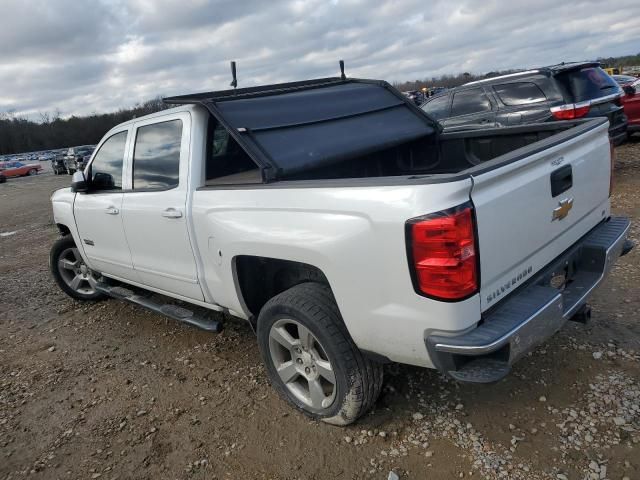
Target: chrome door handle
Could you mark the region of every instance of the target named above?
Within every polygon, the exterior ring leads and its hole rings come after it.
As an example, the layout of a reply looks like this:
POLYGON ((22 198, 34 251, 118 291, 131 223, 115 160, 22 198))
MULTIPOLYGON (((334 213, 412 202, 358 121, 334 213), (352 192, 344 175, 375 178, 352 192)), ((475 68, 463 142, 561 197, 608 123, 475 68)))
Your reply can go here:
POLYGON ((174 208, 167 208, 167 209, 163 211, 161 215, 166 218, 174 218, 172 219, 181 218, 182 216, 182 211, 179 210, 174 208))
POLYGON ((105 209, 105 213, 111 215, 117 215, 119 214, 119 210, 116 208, 112 206, 109 207, 105 209))

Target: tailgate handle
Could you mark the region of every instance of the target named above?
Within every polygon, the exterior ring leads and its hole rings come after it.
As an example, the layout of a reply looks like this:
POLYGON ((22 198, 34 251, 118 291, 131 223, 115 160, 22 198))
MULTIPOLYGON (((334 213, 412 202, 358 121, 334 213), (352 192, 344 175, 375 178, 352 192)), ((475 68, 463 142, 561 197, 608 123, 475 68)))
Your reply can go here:
POLYGON ((572 177, 572 165, 566 165, 551 173, 550 179, 551 183, 551 192, 553 198, 559 195, 572 187, 573 182, 572 177))

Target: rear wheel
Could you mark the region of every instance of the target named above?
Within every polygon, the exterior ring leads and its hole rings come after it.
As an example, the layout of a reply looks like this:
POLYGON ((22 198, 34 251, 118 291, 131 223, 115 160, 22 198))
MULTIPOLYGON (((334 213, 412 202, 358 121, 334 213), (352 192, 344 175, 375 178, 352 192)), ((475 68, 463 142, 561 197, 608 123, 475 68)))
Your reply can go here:
POLYGON ((56 282, 65 293, 74 299, 87 301, 104 299, 105 295, 96 290, 96 286, 101 277, 99 273, 92 271, 84 262, 78 250, 72 237, 68 235, 57 240, 52 247, 50 254, 50 266, 51 272, 56 282))
POLYGON ((261 310, 258 321, 258 338, 260 350, 272 385, 283 398, 312 418, 336 425, 346 425, 353 422, 373 406, 382 388, 382 367, 363 356, 351 339, 342 319, 330 289, 323 285, 310 282, 295 286, 271 299, 261 310))

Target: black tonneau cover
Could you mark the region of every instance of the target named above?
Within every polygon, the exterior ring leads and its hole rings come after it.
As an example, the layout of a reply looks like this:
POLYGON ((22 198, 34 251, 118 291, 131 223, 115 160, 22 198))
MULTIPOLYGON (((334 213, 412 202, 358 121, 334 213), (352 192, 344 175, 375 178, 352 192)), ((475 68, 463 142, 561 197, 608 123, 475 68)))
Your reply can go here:
POLYGON ((267 181, 351 159, 433 134, 438 125, 398 91, 384 81, 330 78, 316 80, 172 97, 163 100, 170 104, 196 103, 204 105, 230 132, 239 143, 263 170, 263 178, 267 181))

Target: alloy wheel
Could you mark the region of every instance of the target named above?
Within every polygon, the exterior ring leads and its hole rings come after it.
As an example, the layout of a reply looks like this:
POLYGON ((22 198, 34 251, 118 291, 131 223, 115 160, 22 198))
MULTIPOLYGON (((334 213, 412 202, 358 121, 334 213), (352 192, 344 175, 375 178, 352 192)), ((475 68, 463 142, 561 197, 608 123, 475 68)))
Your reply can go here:
POLYGON ((299 322, 292 319, 280 319, 272 325, 269 335, 269 347, 271 359, 280 378, 291 394, 308 408, 315 411, 321 411, 331 406, 336 397, 337 385, 335 374, 330 360, 324 348, 310 330, 299 322))
POLYGON ((77 248, 66 248, 58 258, 58 263, 57 265, 60 275, 66 284, 73 290, 81 294, 90 295, 96 293, 96 287, 98 282, 94 273, 84 262, 81 257, 77 248))

